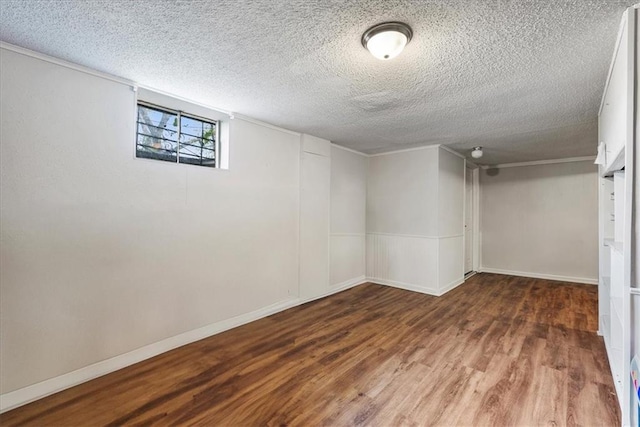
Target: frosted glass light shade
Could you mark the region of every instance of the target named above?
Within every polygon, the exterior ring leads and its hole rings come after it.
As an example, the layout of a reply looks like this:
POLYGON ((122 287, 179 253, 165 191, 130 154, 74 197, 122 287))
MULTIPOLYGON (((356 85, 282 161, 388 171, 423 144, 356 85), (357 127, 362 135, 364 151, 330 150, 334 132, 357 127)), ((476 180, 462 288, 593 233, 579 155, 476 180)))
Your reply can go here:
POLYGON ((471 156, 475 159, 481 158, 483 154, 482 147, 474 147, 472 153, 471 151, 471 156))
POLYGON ((374 57, 383 60, 388 60, 393 58, 400 54, 406 45, 407 43, 407 37, 402 33, 394 31, 386 31, 374 35, 367 43, 367 48, 374 57))
POLYGON ((412 30, 408 25, 398 22, 389 22, 376 25, 365 32, 362 37, 362 43, 364 47, 368 49, 373 56, 382 60, 389 60, 399 55, 412 37, 412 30))

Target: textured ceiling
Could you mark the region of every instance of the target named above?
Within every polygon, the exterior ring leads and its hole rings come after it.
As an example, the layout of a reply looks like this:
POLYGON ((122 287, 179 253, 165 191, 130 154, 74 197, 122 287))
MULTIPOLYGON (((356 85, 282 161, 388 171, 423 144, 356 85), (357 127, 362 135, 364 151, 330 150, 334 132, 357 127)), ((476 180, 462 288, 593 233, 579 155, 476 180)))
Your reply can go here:
POLYGON ((368 0, 270 0, 196 1, 124 0, 1 0, 0 5, 0 39, 4 41, 122 77, 181 96, 288 128, 332 140, 337 144, 370 153, 441 143, 466 154, 474 144, 486 147, 482 163, 498 163, 593 155, 597 141, 597 114, 622 12, 634 2, 621 0, 442 0, 438 1, 368 0), (360 45, 360 36, 370 25, 389 20, 405 21, 414 29, 414 38, 401 55, 390 61, 377 61, 360 45))

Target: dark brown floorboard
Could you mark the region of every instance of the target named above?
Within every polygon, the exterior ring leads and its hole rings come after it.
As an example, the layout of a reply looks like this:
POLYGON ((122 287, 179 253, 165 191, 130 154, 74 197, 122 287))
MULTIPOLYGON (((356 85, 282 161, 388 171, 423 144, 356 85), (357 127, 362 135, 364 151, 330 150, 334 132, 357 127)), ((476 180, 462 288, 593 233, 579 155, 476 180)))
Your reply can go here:
POLYGON ((465 284, 438 298, 369 283, 280 313, 169 352, 1 415, 0 425, 181 425, 368 425, 620 425, 619 413, 602 339, 597 336, 597 287, 491 274, 472 276, 465 284))

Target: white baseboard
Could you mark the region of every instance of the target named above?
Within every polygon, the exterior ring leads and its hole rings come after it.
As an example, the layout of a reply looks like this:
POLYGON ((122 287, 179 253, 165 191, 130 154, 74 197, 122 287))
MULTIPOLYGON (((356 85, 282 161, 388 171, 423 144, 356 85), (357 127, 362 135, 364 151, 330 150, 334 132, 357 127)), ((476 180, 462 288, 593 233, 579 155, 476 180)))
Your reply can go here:
POLYGON ((367 281, 377 284, 384 285, 406 290, 412 291, 434 296, 438 296, 437 291, 431 288, 422 287, 420 286, 408 283, 379 278, 371 277, 367 277, 367 281))
POLYGON ((437 296, 441 296, 448 292, 457 287, 465 282, 465 278, 463 277, 455 280, 446 285, 437 295, 437 296))
POLYGON ((0 413, 4 412, 63 390, 107 374, 179 347, 228 330, 293 307, 300 304, 300 300, 296 298, 279 302, 260 309, 180 334, 120 355, 90 365, 68 373, 4 394, 0 395, 0 413))
POLYGON ((464 280, 468 279, 474 276, 480 272, 476 270, 474 270, 464 275, 464 280))
POLYGON ((344 290, 368 282, 364 274, 360 276, 340 283, 330 285, 331 290, 330 294, 344 290))
POLYGON ((177 335, 106 360, 98 362, 82 368, 17 390, 0 395, 0 414, 7 411, 118 370, 182 346, 288 309, 316 299, 320 299, 366 282, 365 275, 331 286, 329 291, 321 295, 308 299, 293 298, 276 303, 263 308, 177 335))
POLYGON ((368 282, 364 275, 359 277, 342 282, 334 285, 330 285, 330 289, 326 292, 319 295, 315 296, 309 298, 301 299, 299 304, 302 304, 326 297, 331 295, 348 289, 368 282))
POLYGON ((478 272, 499 274, 523 277, 535 278, 567 282, 568 282, 597 285, 598 283, 597 278, 593 278, 575 277, 565 276, 546 274, 526 272, 515 271, 490 268, 482 267, 478 272))
POLYGON ((436 290, 432 288, 427 288, 416 285, 403 282, 395 281, 384 279, 372 277, 367 277, 367 281, 373 283, 397 288, 425 294, 433 296, 441 296, 460 285, 465 281, 464 277, 455 280, 448 284, 441 290, 436 290))

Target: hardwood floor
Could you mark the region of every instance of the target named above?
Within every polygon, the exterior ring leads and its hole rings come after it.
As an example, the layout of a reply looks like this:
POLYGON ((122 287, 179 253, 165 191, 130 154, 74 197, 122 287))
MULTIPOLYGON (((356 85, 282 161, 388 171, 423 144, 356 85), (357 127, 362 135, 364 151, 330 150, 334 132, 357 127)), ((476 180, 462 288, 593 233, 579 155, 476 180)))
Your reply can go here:
POLYGON ((597 287, 491 274, 482 274, 471 277, 465 284, 438 298, 378 285, 368 284, 292 309, 172 351, 1 415, 0 425, 178 425, 356 425, 601 425, 612 426, 620 424, 618 407, 602 339, 597 336, 597 287))

